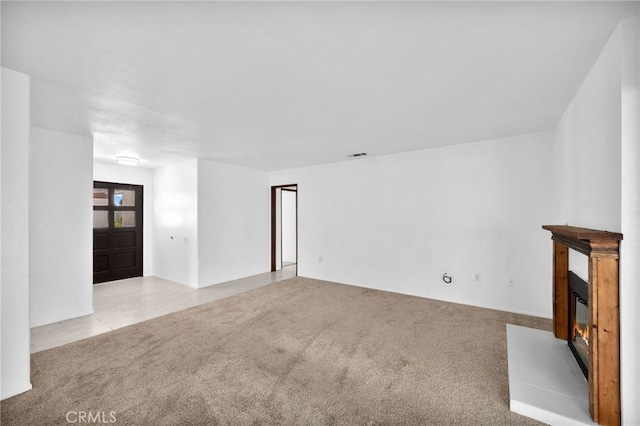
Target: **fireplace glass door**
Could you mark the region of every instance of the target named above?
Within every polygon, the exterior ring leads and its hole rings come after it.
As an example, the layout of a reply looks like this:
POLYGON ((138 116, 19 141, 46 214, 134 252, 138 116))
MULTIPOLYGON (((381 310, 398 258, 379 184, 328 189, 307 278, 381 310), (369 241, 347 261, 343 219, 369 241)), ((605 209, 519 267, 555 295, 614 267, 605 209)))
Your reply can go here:
POLYGON ((572 295, 573 321, 572 332, 570 336, 571 345, 573 349, 579 364, 586 376, 588 376, 589 342, 588 308, 582 299, 572 295))
POLYGON ((588 284, 569 270, 569 291, 570 295, 569 302, 569 335, 568 344, 584 374, 588 378, 589 354, 589 337, 590 327, 588 303, 588 284))

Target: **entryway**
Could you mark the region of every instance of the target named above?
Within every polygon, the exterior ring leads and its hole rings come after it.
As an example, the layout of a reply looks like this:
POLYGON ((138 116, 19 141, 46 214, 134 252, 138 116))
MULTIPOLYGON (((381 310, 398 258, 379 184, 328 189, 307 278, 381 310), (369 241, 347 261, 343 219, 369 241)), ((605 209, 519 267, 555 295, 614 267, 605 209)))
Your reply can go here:
POLYGON ((297 223, 297 199, 298 189, 297 184, 271 186, 271 271, 275 271, 283 269, 295 269, 297 275, 298 252, 297 223))
POLYGON ((94 314, 42 326, 31 329, 31 352, 34 353, 84 339, 130 325, 217 300, 294 277, 293 272, 284 269, 276 272, 269 272, 216 285, 197 289, 153 276, 141 277, 102 284, 94 286, 94 314), (141 304, 141 300, 147 301, 141 304))
POLYGON ((94 182, 93 197, 93 284, 109 281, 142 276, 143 272, 142 258, 143 246, 142 236, 143 228, 142 218, 143 194, 143 187, 138 185, 104 182, 94 182))

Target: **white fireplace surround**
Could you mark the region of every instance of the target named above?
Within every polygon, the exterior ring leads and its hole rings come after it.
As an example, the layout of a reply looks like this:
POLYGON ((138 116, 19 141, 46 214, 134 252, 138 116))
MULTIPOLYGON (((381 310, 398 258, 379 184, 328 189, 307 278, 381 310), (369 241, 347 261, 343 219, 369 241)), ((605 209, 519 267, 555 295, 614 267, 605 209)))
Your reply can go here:
POLYGON ((594 425, 589 410, 588 382, 567 345, 566 340, 558 339, 550 332, 507 324, 507 339, 510 407, 511 411, 551 425, 594 425))

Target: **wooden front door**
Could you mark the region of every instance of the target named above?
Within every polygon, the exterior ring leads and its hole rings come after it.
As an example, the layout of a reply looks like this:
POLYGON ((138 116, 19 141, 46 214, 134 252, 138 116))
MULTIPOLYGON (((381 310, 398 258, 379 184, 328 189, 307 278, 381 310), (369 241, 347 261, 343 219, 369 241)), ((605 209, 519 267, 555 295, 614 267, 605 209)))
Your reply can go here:
POLYGON ((142 212, 143 186, 102 182, 94 182, 93 203, 93 284, 133 277, 142 276, 142 235, 143 231, 142 212))

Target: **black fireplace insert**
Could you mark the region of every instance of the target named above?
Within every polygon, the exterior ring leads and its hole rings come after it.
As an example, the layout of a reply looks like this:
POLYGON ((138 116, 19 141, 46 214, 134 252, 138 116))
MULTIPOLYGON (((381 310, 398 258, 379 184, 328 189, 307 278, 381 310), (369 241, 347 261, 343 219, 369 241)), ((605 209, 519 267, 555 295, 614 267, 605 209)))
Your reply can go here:
POLYGON ((568 323, 569 327, 569 334, 568 345, 577 361, 586 378, 588 379, 589 353, 589 341, 590 327, 588 303, 588 283, 569 270, 569 319, 568 323))

